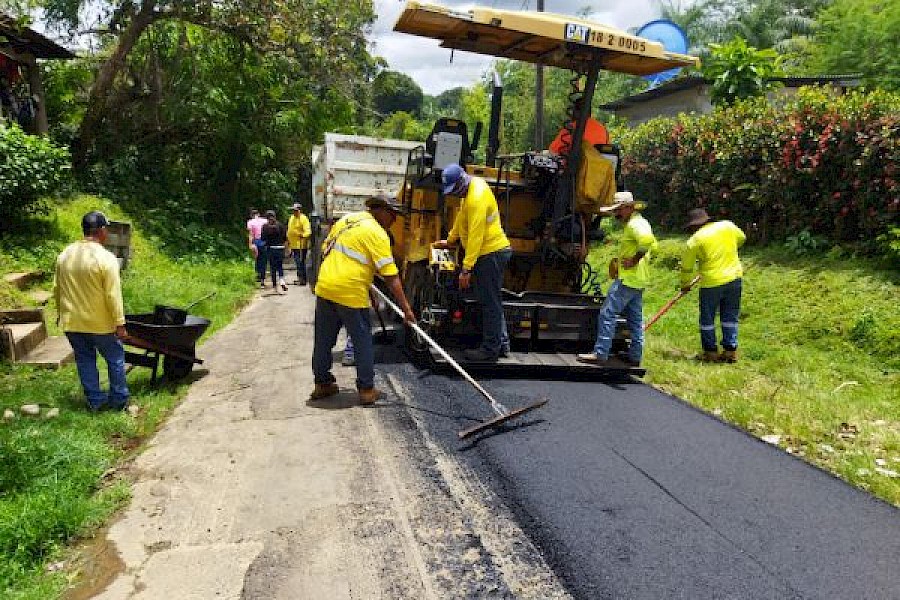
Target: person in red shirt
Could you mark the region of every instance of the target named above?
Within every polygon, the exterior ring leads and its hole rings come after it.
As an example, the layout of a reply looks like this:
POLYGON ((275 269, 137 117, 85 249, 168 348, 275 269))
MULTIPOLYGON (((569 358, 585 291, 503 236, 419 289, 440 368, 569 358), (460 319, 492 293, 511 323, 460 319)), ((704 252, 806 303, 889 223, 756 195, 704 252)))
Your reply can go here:
MULTIPOLYGON (((583 138, 592 145, 605 144, 609 144, 609 135, 605 126, 594 118, 589 116, 586 125, 583 138)), ((571 133, 566 127, 562 127, 548 149, 555 154, 568 154, 568 148, 571 143, 571 133)), ((579 98, 575 103, 576 114, 580 113, 583 103, 582 99, 579 98)), ((576 123, 572 123, 573 131, 576 123)))

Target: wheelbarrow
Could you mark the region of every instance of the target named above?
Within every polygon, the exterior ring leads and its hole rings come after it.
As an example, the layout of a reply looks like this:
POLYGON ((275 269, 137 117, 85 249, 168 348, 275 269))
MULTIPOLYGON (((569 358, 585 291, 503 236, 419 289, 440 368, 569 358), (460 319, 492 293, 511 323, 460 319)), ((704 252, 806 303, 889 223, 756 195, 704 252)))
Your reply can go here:
POLYGON ((202 364, 203 360, 196 357, 195 351, 196 343, 210 324, 210 320, 188 314, 182 324, 173 324, 166 321, 158 312, 126 315, 126 328, 129 335, 122 340, 123 344, 144 350, 143 354, 129 351, 125 352, 126 363, 152 369, 151 381, 155 382, 158 375, 160 359, 162 357, 162 373, 167 380, 174 381, 184 378, 192 371, 194 364, 202 364))

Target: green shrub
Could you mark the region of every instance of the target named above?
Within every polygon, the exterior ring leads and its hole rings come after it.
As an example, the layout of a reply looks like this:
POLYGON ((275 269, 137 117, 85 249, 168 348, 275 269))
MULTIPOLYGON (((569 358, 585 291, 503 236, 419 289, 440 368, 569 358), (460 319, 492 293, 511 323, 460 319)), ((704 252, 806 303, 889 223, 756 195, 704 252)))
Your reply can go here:
POLYGON ((45 212, 47 207, 42 198, 61 191, 67 180, 70 167, 70 157, 67 149, 56 146, 44 138, 26 134, 18 126, 0 123, 0 219, 14 215, 31 214, 45 212))
POLYGON ((853 92, 838 97, 818 88, 802 88, 796 97, 775 105, 764 99, 747 100, 708 115, 653 119, 633 129, 616 132, 624 151, 623 171, 629 186, 640 198, 649 201, 651 220, 663 230, 679 230, 690 207, 705 207, 714 218, 729 218, 743 228, 751 239, 759 241, 781 240, 805 230, 805 240, 862 241, 874 249, 876 241, 900 221, 900 173, 896 170, 900 154, 900 95, 877 91, 869 93, 853 92))

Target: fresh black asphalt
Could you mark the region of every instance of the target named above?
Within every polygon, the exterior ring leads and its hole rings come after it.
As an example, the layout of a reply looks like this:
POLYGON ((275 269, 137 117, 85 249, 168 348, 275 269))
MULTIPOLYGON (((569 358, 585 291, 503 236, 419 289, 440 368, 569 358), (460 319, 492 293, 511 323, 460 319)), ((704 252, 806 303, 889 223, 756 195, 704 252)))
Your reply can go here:
POLYGON ((459 442, 456 432, 492 415, 489 405, 462 379, 421 371, 396 359, 383 349, 379 353, 381 374, 392 373, 411 391, 407 407, 433 436, 471 467, 502 497, 575 597, 587 599, 752 599, 808 598, 827 599, 900 598, 900 511, 787 454, 638 381, 607 382, 500 379, 481 381, 494 396, 512 409, 546 396, 550 404, 519 419, 517 427, 459 442))

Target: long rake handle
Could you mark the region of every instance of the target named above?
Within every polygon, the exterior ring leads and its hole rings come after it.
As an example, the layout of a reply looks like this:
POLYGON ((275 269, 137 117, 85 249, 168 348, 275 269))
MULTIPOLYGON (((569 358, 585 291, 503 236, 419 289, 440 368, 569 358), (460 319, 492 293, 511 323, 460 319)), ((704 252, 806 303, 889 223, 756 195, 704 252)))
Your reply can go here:
POLYGON ((682 298, 693 288, 700 279, 700 275, 697 275, 690 283, 686 291, 681 291, 664 305, 644 326, 644 331, 646 331, 682 298))
MULTIPOLYGON (((495 399, 473 378, 461 366, 416 323, 411 323, 410 326, 436 351, 448 362, 474 387, 489 401, 494 411, 501 417, 507 416, 509 412, 507 408, 495 399)), ((405 317, 403 311, 385 294, 372 284, 371 288, 378 296, 384 300, 393 311, 401 317, 405 317)))

